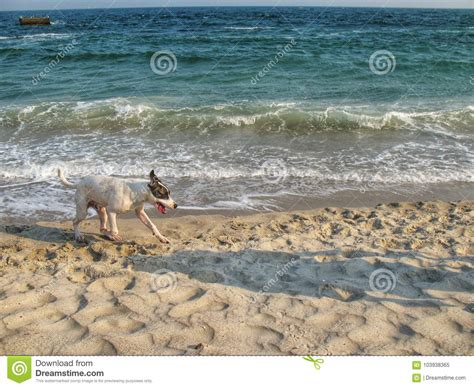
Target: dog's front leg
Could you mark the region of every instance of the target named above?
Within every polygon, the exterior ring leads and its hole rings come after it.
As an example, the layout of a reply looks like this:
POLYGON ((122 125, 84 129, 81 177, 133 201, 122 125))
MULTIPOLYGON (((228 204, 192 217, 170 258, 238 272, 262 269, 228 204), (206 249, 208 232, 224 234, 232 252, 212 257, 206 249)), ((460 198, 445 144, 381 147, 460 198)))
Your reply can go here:
POLYGON ((116 213, 111 211, 107 209, 106 212, 109 220, 110 232, 106 230, 105 234, 108 238, 114 241, 121 241, 122 237, 119 235, 116 218, 116 213))
POLYGON ((152 231, 155 236, 163 243, 170 243, 170 240, 169 240, 161 234, 157 228, 150 219, 146 213, 143 208, 136 208, 135 211, 137 218, 152 231))

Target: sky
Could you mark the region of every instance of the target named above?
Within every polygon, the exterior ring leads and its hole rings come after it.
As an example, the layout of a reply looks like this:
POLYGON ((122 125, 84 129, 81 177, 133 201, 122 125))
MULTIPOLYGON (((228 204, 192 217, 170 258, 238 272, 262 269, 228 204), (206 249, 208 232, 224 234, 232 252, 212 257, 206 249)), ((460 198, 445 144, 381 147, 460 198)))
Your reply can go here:
POLYGON ((283 6, 287 5, 300 6, 342 6, 383 7, 408 7, 431 8, 467 8, 474 9, 474 0, 318 0, 204 0, 0 0, 0 11, 15 10, 41 10, 64 9, 103 8, 153 7, 172 6, 245 6, 252 5, 273 6, 278 5, 283 6))

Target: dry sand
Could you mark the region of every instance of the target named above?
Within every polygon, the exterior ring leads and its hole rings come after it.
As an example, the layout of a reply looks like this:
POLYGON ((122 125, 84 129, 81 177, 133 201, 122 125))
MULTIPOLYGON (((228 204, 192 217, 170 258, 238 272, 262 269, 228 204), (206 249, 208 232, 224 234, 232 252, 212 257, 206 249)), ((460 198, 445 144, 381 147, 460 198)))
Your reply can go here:
POLYGON ((41 223, 29 226, 3 225, 0 235, 0 354, 74 355, 289 355, 293 354, 344 355, 474 355, 473 202, 427 202, 423 203, 396 203, 361 209, 328 208, 294 213, 274 213, 235 217, 206 216, 156 220, 161 231, 174 242, 170 246, 162 245, 135 219, 118 219, 122 234, 128 240, 118 244, 107 241, 97 234, 98 220, 92 219, 85 222, 88 244, 73 243, 70 223, 41 223), (377 270, 392 271, 397 284, 377 282, 371 287, 369 277, 377 270))

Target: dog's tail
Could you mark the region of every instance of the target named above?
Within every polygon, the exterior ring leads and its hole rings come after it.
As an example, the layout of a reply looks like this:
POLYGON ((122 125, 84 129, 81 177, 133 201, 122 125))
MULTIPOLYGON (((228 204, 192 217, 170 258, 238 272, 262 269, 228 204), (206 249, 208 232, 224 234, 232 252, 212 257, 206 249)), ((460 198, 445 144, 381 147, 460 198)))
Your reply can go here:
POLYGON ((58 168, 58 176, 62 184, 66 187, 71 188, 75 188, 76 186, 67 180, 62 169, 60 168, 58 168))

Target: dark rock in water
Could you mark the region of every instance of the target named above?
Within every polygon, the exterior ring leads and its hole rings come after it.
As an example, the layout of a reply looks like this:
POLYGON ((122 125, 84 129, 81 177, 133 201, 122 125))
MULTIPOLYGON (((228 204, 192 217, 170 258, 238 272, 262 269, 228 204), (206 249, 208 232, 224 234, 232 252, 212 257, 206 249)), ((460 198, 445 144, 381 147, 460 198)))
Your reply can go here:
POLYGON ((50 25, 51 23, 50 18, 48 17, 20 17, 19 20, 20 25, 50 25))

